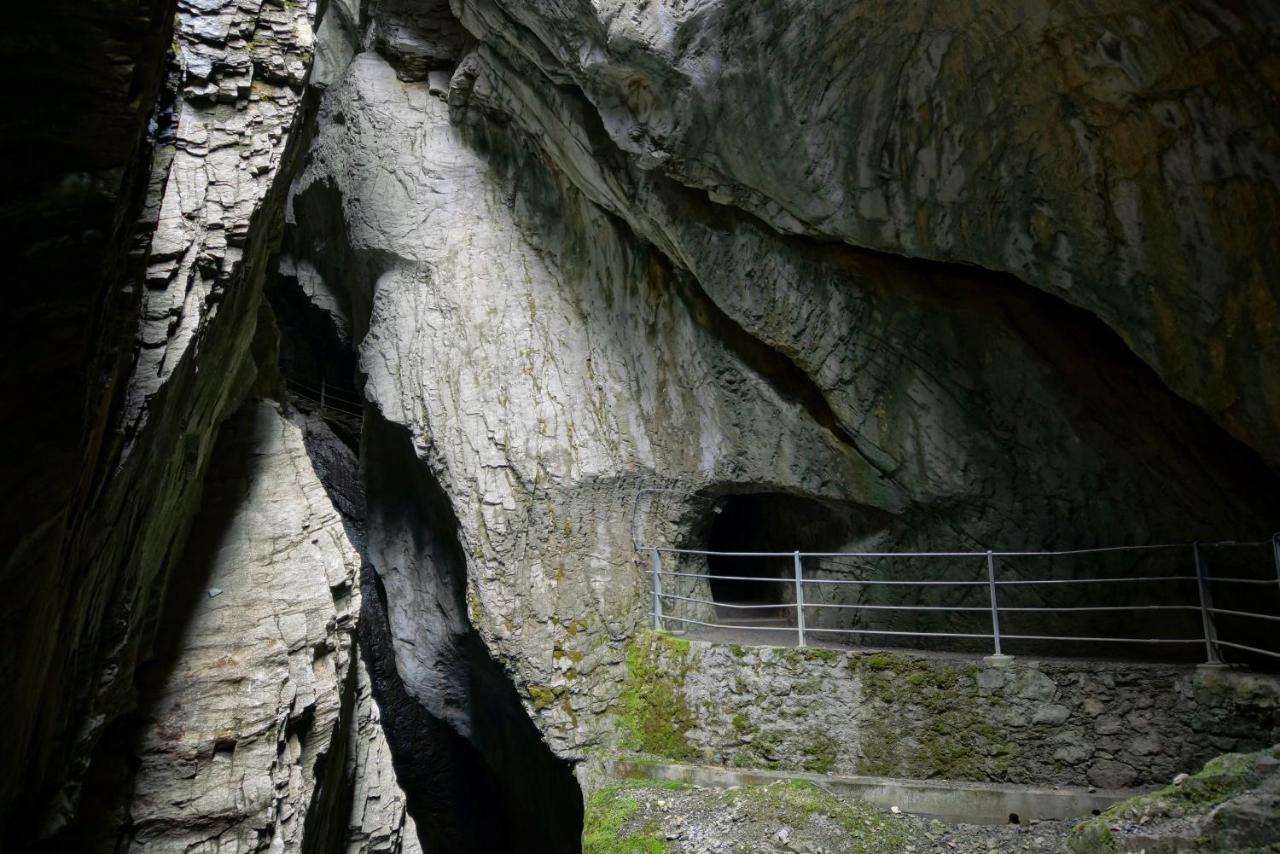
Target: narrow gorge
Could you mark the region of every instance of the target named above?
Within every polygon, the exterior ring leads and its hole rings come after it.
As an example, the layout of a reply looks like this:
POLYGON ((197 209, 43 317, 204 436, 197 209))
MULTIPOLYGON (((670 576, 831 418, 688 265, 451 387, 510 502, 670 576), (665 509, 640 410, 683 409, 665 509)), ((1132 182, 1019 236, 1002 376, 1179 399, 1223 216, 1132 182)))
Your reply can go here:
POLYGON ((1280 12, 1261 0, 889 4, 864 0, 62 0, 5 9, 1 213, 13 268, 5 304, 3 561, 0 852, 560 852, 1269 850, 1280 843, 1280 69, 1280 12))

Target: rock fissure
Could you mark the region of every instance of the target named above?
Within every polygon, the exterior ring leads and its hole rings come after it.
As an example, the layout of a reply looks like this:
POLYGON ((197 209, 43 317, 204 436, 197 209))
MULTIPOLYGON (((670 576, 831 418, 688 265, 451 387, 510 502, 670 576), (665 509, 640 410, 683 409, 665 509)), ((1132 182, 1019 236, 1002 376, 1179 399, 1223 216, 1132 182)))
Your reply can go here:
MULTIPOLYGON (((961 637, 942 658, 859 649, 769 650, 645 635, 653 596, 644 545, 761 551, 1021 550, 1263 536, 1280 525, 1275 386, 1280 148, 1274 112, 1276 22, 1256 4, 1202 3, 1150 11, 1107 0, 1087 9, 1035 0, 1012 11, 974 0, 885 13, 869 0, 750 4, 710 0, 333 0, 319 3, 150 0, 128 10, 66 2, 6 9, 0 54, 34 70, 5 78, 4 163, 21 198, 0 203, 21 287, 3 325, 18 354, 0 374, 14 485, 5 492, 0 682, 12 687, 12 723, 0 732, 0 844, 16 851, 343 851, 349 854, 578 849, 587 794, 589 854, 637 845, 672 852, 735 844, 838 847, 979 838, 847 809, 799 784, 726 796, 616 784, 618 750, 759 769, 1105 785, 1156 781, 1217 751, 1260 748, 1276 729, 1267 679, 1154 665, 1028 659, 1063 649, 1027 640, 1010 668, 978 667, 961 637), (699 813, 687 826, 667 827, 672 802, 699 813), (754 809, 743 824, 711 814, 754 809)), ((1005 635, 1199 637, 1198 611, 1031 613, 1025 607, 1197 601, 1190 550, 1123 555, 1002 556, 1000 578, 1187 577, 1147 591, 1013 588, 1001 592, 1005 635)), ((1129 803, 1071 837, 1073 847, 1160 846, 1159 836, 1265 844, 1274 755, 1215 760, 1188 786, 1129 803)), ((981 565, 813 559, 807 630, 986 632, 982 589, 835 588, 832 578, 972 580, 981 565)), ((752 605, 775 632, 794 628, 794 561, 668 553, 665 619, 716 622, 752 605)), ((1222 637, 1267 648, 1275 639, 1232 609, 1272 609, 1270 545, 1202 546, 1201 566, 1268 585, 1213 590, 1222 637)), ((1077 644, 1073 653, 1113 657, 1115 646, 1077 644)), ((1223 645, 1232 663, 1264 661, 1223 645)))

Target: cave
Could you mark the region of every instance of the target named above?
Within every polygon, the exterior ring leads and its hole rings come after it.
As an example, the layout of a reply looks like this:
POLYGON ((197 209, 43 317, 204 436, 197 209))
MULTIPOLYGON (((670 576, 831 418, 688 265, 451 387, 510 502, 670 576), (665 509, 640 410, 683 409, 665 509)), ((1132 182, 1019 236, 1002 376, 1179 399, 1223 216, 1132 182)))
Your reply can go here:
POLYGON ((1280 382, 1280 116, 1275 109, 1276 16, 1265 3, 1091 4, 927 4, 893 15, 868 2, 399 0, 347 3, 96 3, 10 4, 0 141, 10 289, 0 320, 5 430, 0 667, 8 718, 0 733, 0 852, 252 850, 375 853, 736 849, 816 850, 1017 847, 1015 824, 1045 843, 1234 850, 1278 845, 1280 657, 1280 382), (824 775, 906 777, 982 795, 984 828, 952 830, 829 800, 824 775), (1220 762, 1187 786, 1215 792, 1146 823, 1151 801, 1111 806, 1118 789, 1148 790, 1222 752, 1256 756, 1220 762), (671 787, 673 779, 749 781, 764 771, 783 786, 671 787), (1050 805, 1054 788, 1086 820, 1078 835, 1050 805))
MULTIPOLYGON (((715 504, 707 530, 705 549, 710 552, 747 553, 768 553, 837 550, 860 526, 855 523, 854 509, 837 503, 778 492, 757 492, 724 496, 715 504)), ((708 554, 707 565, 711 594, 721 620, 743 622, 786 618, 793 612, 789 605, 794 602, 794 559, 788 554, 764 557, 729 554, 708 554), (776 608, 759 607, 776 603, 776 608)))

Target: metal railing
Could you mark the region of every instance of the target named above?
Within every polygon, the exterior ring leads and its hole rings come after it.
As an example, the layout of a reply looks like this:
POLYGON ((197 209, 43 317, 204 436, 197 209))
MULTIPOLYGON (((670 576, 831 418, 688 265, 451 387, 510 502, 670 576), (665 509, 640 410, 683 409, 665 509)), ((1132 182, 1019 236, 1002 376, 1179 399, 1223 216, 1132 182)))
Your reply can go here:
POLYGON ((1222 647, 1280 660, 1280 582, 1280 532, 1268 540, 1249 542, 1186 543, 1044 551, 793 552, 729 552, 637 546, 641 553, 651 554, 652 612, 654 629, 664 630, 668 623, 717 629, 793 633, 800 648, 807 645, 807 635, 820 634, 990 641, 993 654, 1003 655, 1005 641, 1062 642, 1086 644, 1203 645, 1206 663, 1222 663, 1222 647), (1199 612, 1199 634, 1185 637, 1149 637, 1011 632, 1001 630, 1001 614, 1151 613, 1159 611, 1199 612), (1053 558, 1107 555, 1117 556, 1161 552, 1190 558, 1191 572, 1143 575, 1075 577, 1000 577, 1000 562, 1015 558, 1053 558), (814 625, 811 618, 830 610, 866 613, 894 612, 964 614, 986 613, 987 631, 930 631, 814 625), (982 560, 983 571, 970 578, 825 578, 841 569, 831 559, 982 560), (821 592, 844 587, 860 590, 954 588, 984 597, 982 604, 882 604, 836 601, 821 592), (1204 553, 1205 548, 1267 547, 1275 577, 1248 577, 1210 573, 1204 553), (693 590, 664 590, 664 580, 673 588, 695 588, 701 584, 770 584, 789 588, 790 598, 784 601, 724 601, 692 595, 693 590), (1108 596, 1103 604, 1089 592, 1091 585, 1142 585, 1159 594, 1195 589, 1190 601, 1143 603, 1134 596, 1108 596), (1064 586, 1082 588, 1084 604, 1012 604, 1007 601, 1012 589, 1055 590, 1064 586), (774 625, 727 622, 701 612, 694 616, 677 616, 671 602, 700 606, 713 615, 723 609, 737 614, 755 612, 782 614, 794 624, 774 625), (778 563, 774 575, 728 575, 710 571, 710 559, 770 559, 778 563), (1266 599, 1238 593, 1228 596, 1233 607, 1217 607, 1214 592, 1229 586, 1275 596, 1274 613, 1258 610, 1266 599), (1220 631, 1220 617, 1274 627, 1276 631, 1255 633, 1247 630, 1229 640, 1220 631), (687 558, 703 558, 701 571, 685 572, 664 565, 664 555, 671 564, 687 558), (1247 642, 1257 634, 1265 638, 1270 649, 1247 642), (789 558, 789 572, 780 567, 789 558))
POLYGON ((356 390, 333 385, 323 378, 316 384, 286 376, 285 381, 287 388, 291 393, 318 405, 321 410, 326 410, 355 418, 362 418, 364 411, 364 400, 356 390))

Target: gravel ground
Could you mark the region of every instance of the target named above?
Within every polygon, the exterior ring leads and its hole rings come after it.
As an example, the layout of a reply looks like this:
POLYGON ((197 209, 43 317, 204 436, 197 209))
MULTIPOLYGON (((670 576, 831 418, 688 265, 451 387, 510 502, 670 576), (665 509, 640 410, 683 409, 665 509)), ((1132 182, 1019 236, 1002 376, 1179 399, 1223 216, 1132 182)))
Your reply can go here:
POLYGON ((851 799, 841 798, 807 782, 788 782, 726 790, 644 782, 608 788, 593 798, 588 810, 586 854, 616 854, 668 852, 675 854, 755 854, 759 852, 786 854, 859 854, 868 852, 946 852, 1049 852, 1065 850, 1065 839, 1072 823, 1047 821, 1018 825, 981 825, 949 824, 923 817, 883 811, 851 799))

